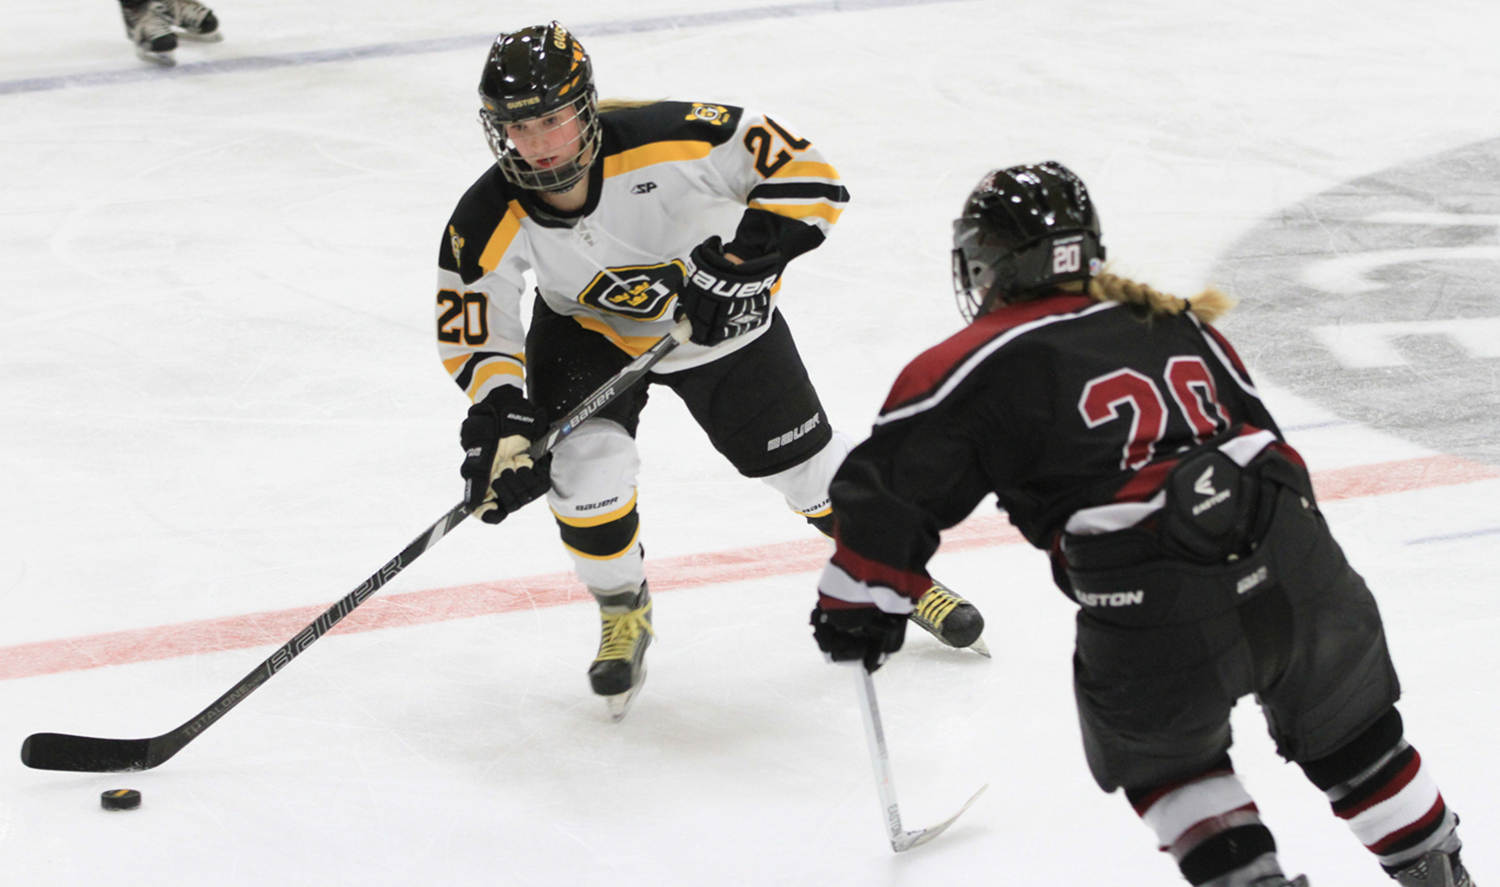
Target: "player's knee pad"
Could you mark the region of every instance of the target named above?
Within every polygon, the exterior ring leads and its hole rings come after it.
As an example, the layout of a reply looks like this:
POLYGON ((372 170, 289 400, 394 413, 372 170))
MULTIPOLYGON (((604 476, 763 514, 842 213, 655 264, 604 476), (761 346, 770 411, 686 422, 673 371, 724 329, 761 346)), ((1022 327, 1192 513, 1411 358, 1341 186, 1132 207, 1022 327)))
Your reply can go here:
POLYGON ((817 528, 826 533, 831 533, 831 507, 828 490, 833 476, 854 445, 852 439, 836 430, 827 445, 800 464, 761 479, 781 493, 792 510, 802 515, 817 528))
POLYGON ((1321 790, 1327 792, 1368 772, 1377 764, 1391 757, 1403 743, 1404 727, 1399 713, 1393 706, 1373 724, 1347 742, 1331 755, 1314 761, 1298 762, 1310 781, 1321 790))
MULTIPOLYGON (((562 540, 576 561, 608 561, 626 558, 637 545, 639 518, 636 508, 636 477, 640 465, 635 442, 621 426, 611 420, 596 420, 582 426, 555 448, 549 502, 558 524, 562 540)), ((584 581, 594 587, 587 576, 584 581)), ((598 586, 608 588, 617 583, 598 586)))

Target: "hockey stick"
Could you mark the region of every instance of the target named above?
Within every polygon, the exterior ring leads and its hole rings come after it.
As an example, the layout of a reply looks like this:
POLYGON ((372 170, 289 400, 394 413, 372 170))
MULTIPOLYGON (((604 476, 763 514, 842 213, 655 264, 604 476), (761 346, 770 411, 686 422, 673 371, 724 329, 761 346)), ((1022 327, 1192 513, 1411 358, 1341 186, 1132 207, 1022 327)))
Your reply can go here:
POLYGON ((983 785, 963 806, 957 813, 933 827, 909 831, 903 829, 896 797, 890 762, 871 673, 867 670, 862 662, 855 661, 853 670, 878 792, 885 820, 886 827, 893 851, 899 853, 921 845, 935 838, 952 825, 988 788, 988 784, 983 785))
MULTIPOLYGON (((171 732, 149 739, 108 739, 52 733, 31 734, 23 743, 21 757, 24 765, 37 769, 91 772, 147 771, 167 761, 210 726, 215 723, 469 516, 465 504, 459 503, 349 594, 337 602, 203 711, 171 732)), ((591 416, 643 379, 654 365, 687 339, 691 328, 685 320, 559 420, 527 450, 532 459, 540 459, 591 416)))

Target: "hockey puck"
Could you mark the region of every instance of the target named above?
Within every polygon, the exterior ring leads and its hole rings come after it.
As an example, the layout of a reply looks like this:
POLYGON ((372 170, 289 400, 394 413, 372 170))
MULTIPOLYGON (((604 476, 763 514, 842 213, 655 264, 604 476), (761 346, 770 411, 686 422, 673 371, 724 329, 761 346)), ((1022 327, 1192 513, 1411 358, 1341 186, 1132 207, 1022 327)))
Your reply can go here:
POLYGON ((139 791, 130 789, 116 789, 103 792, 101 796, 101 806, 106 810, 130 810, 138 808, 141 803, 141 795, 139 791))

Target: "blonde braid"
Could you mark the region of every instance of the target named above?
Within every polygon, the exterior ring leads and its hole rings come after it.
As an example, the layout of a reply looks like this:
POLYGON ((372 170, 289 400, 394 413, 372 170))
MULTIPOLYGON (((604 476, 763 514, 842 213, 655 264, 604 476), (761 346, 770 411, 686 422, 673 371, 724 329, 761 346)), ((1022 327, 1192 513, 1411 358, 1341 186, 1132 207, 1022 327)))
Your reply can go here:
POLYGON ((656 104, 665 100, 655 99, 647 100, 612 98, 606 98, 598 100, 598 112, 603 113, 614 111, 641 108, 656 104))
POLYGON ((1205 322, 1213 323, 1234 307, 1235 301, 1220 290, 1209 288, 1187 299, 1160 292, 1149 286, 1113 274, 1102 273, 1089 280, 1088 294, 1097 301, 1112 301, 1145 307, 1154 315, 1175 315, 1187 310, 1205 322))

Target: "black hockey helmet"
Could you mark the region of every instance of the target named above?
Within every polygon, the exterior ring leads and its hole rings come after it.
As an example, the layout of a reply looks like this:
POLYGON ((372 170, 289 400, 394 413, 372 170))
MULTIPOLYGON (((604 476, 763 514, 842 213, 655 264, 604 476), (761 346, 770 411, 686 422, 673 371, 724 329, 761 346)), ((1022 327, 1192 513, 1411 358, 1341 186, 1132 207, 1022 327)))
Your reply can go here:
POLYGON ((1049 161, 1041 164, 1016 166, 987 173, 967 198, 961 216, 954 221, 953 275, 959 310, 967 322, 984 314, 998 302, 1014 301, 1017 296, 1071 281, 1088 280, 1100 271, 1105 254, 1095 209, 1082 180, 1060 163, 1049 161))
POLYGON ((526 189, 565 192, 585 177, 598 152, 600 128, 591 62, 580 42, 556 21, 544 26, 535 26, 499 35, 491 48, 478 89, 482 106, 479 116, 491 148, 506 178, 526 189), (578 152, 571 161, 552 168, 534 169, 524 160, 506 133, 507 124, 558 116, 571 108, 579 123, 578 152))

